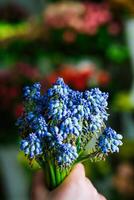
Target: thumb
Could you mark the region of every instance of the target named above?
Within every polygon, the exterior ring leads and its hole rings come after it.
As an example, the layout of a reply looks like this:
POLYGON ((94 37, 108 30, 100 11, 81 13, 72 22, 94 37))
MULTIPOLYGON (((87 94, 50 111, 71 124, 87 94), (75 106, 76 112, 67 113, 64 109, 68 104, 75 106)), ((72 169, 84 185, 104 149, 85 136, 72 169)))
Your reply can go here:
POLYGON ((66 176, 66 178, 62 184, 52 192, 56 192, 57 193, 61 191, 65 191, 69 189, 70 188, 71 188, 77 184, 78 182, 84 178, 85 178, 85 172, 84 167, 83 165, 79 163, 79 164, 76 165, 71 172, 67 178, 66 176))
POLYGON ((65 179, 64 184, 68 184, 69 182, 73 182, 77 180, 81 179, 85 177, 85 173, 84 166, 80 163, 76 165, 71 172, 69 176, 65 179))

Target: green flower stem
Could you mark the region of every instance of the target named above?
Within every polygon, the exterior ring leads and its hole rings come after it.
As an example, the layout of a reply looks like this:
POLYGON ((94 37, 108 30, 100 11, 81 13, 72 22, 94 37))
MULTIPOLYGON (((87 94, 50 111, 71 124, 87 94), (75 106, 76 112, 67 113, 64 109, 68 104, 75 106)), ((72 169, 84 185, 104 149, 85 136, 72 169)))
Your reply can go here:
POLYGON ((57 166, 55 171, 56 175, 55 173, 56 179, 56 185, 58 185, 62 182, 61 177, 61 172, 59 168, 57 166))
POLYGON ((50 189, 51 187, 51 183, 50 180, 51 182, 50 177, 50 172, 48 164, 46 163, 44 166, 44 167, 45 181, 48 188, 50 189))
MULTIPOLYGON (((48 166, 50 170, 50 184, 51 182, 50 189, 56 188, 55 187, 57 186, 56 181, 56 176, 54 167, 54 163, 52 161, 48 161, 48 166)), ((47 170, 48 170, 48 169, 47 168, 47 170)))
MULTIPOLYGON (((40 159, 38 159, 38 162, 40 165, 44 170, 45 178, 45 182, 48 188, 48 189, 52 190, 54 189, 63 182, 66 177, 68 176, 70 172, 73 167, 74 166, 70 167, 60 168, 57 166, 56 166, 54 161, 52 160, 45 160, 47 161, 40 159)), ((82 156, 79 161, 77 159, 77 162, 73 165, 78 164, 77 163, 82 161, 88 156, 82 156)), ((88 157, 89 159, 89 156, 88 157)))
POLYGON ((46 183, 48 187, 50 190, 54 189, 63 182, 63 181, 69 173, 70 169, 61 169, 54 165, 56 164, 54 162, 50 160, 51 161, 47 160, 49 161, 46 161, 44 167, 43 166, 46 180, 46 183))
POLYGON ((98 151, 96 152, 89 154, 81 156, 78 158, 75 164, 77 164, 77 163, 86 161, 87 159, 91 159, 95 157, 99 152, 98 151))
POLYGON ((61 180, 63 181, 67 175, 66 170, 67 169, 63 169, 61 172, 61 180))

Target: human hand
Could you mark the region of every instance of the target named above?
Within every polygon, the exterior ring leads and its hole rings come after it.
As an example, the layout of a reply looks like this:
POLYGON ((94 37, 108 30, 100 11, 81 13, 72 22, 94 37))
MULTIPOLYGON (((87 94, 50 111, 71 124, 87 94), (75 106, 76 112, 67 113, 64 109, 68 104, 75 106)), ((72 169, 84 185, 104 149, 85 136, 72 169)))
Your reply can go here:
POLYGON ((43 172, 41 172, 41 171, 37 173, 33 181, 32 196, 32 200, 75 200, 106 200, 106 198, 99 194, 88 178, 85 177, 85 173, 84 168, 82 164, 77 164, 74 168, 70 174, 64 181, 62 184, 52 191, 49 191, 45 185, 44 182, 43 172))

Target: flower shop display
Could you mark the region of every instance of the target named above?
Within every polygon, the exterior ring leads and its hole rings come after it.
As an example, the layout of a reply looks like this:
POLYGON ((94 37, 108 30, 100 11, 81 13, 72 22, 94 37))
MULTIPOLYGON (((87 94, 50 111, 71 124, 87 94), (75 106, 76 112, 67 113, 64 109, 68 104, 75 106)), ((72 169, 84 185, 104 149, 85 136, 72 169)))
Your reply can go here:
POLYGON ((122 145, 122 135, 116 133, 111 127, 107 127, 106 124, 109 115, 107 112, 108 100, 108 93, 102 92, 97 88, 80 92, 76 90, 72 90, 69 86, 65 84, 62 78, 58 78, 54 85, 44 93, 41 93, 41 87, 40 83, 35 83, 31 86, 26 86, 23 91, 24 111, 22 115, 18 118, 17 125, 19 129, 19 134, 21 138, 20 148, 31 162, 35 159, 43 169, 46 177, 47 184, 50 189, 53 189, 61 183, 70 172, 74 165, 87 159, 94 160, 102 160, 110 153, 119 152, 119 146, 122 145))

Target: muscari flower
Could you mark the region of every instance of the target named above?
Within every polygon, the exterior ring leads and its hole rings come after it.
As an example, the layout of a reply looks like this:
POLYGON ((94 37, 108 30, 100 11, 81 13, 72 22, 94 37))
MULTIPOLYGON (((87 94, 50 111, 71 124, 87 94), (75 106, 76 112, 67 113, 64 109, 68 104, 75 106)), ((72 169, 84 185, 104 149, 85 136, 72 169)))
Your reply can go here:
MULTIPOLYGON (((69 168, 79 161, 83 159, 84 152, 86 148, 92 139, 95 138, 95 144, 90 150, 102 155, 106 155, 111 152, 112 153, 119 151, 119 146, 123 144, 121 143, 122 136, 116 133, 113 129, 109 128, 104 128, 106 127, 105 123, 108 119, 107 106, 108 93, 102 92, 97 88, 92 89, 88 91, 83 92, 75 91, 68 87, 64 82, 62 78, 59 78, 56 82, 48 91, 43 94, 40 93, 41 85, 38 83, 33 84, 35 85, 25 87, 24 92, 24 107, 25 107, 23 115, 19 118, 17 124, 19 128, 19 133, 22 138, 21 143, 21 149, 30 160, 34 159, 40 164, 44 166, 46 162, 53 162, 52 166, 55 165, 60 169, 69 168)), ((86 156, 89 158, 89 155, 86 156)))
POLYGON ((35 133, 30 133, 26 138, 21 140, 21 142, 20 149, 23 150, 26 155, 29 155, 30 160, 31 159, 35 157, 36 156, 38 156, 42 154, 43 153, 42 149, 41 142, 38 137, 37 137, 35 133))
POLYGON ((107 127, 99 138, 99 142, 98 144, 101 150, 104 154, 110 153, 119 152, 119 146, 123 145, 122 144, 122 135, 116 133, 116 131, 109 127, 108 128, 107 127))

